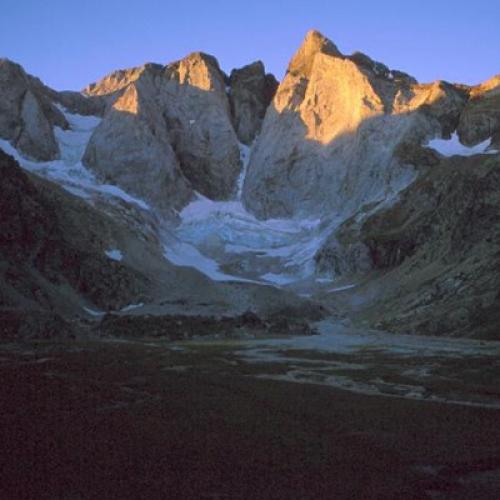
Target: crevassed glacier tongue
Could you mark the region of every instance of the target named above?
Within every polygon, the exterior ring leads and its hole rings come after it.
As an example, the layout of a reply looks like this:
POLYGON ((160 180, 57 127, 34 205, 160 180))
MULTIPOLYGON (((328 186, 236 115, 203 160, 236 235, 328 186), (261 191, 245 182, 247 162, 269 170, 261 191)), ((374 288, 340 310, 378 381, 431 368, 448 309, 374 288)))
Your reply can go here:
POLYGON ((226 201, 214 201, 199 195, 196 200, 191 203, 180 212, 181 224, 176 228, 175 235, 167 244, 166 256, 173 264, 193 266, 213 279, 251 280, 281 286, 300 280, 312 274, 311 262, 314 255, 326 236, 320 230, 320 219, 281 219, 259 220, 246 211, 240 200, 226 201))

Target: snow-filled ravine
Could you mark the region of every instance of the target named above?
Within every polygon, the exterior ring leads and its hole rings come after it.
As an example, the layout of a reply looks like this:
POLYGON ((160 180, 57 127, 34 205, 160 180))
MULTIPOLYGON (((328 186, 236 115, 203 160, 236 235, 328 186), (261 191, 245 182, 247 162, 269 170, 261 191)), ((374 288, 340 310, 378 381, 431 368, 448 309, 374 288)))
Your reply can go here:
POLYGON ((58 127, 53 128, 60 152, 60 159, 44 162, 39 162, 28 159, 19 153, 8 141, 0 139, 0 148, 15 158, 24 169, 55 182, 59 184, 65 189, 75 195, 89 200, 96 196, 105 197, 109 199, 118 199, 134 205, 144 210, 149 210, 148 204, 144 201, 133 196, 117 186, 99 182, 92 172, 83 165, 81 160, 94 129, 100 124, 101 118, 94 116, 86 116, 70 113, 64 107, 57 105, 64 115, 70 127, 66 130, 58 127))

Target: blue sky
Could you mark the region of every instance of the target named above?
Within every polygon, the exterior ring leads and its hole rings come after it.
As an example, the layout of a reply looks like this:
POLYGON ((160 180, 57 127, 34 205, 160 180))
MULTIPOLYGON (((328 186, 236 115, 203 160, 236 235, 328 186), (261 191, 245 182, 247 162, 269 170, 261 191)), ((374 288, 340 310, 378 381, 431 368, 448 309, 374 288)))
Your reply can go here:
POLYGON ((7 57, 23 65, 25 69, 56 89, 79 89, 115 69, 139 65, 147 61, 165 63, 178 59, 195 50, 202 50, 217 56, 225 72, 261 58, 269 70, 281 78, 288 62, 308 29, 315 28, 334 41, 344 54, 359 50, 393 68, 409 72, 422 82, 440 79, 474 84, 500 72, 500 1, 424 0, 409 2, 390 0, 367 1, 351 0, 336 1, 318 0, 246 0, 179 1, 144 0, 132 2, 125 0, 87 0, 76 2, 72 0, 1 0, 0 57, 7 57))

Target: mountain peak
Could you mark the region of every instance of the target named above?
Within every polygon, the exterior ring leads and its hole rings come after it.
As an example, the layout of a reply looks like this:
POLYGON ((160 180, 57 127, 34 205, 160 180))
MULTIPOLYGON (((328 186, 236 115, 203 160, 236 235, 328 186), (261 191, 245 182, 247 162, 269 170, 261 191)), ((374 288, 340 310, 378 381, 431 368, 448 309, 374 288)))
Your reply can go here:
POLYGON ((301 75, 308 77, 311 70, 315 55, 318 53, 322 53, 338 57, 342 57, 341 53, 333 42, 320 33, 319 31, 313 29, 308 31, 300 47, 293 57, 288 68, 288 72, 294 74, 301 75))

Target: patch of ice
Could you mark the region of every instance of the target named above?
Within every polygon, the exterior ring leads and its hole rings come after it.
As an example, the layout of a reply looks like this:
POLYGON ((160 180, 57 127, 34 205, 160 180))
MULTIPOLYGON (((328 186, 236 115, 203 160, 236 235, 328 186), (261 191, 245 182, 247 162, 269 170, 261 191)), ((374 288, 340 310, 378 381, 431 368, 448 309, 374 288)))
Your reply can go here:
POLYGON ((164 245, 164 254, 167 260, 176 266, 189 267, 196 269, 215 281, 234 281, 263 284, 263 283, 227 274, 220 271, 218 263, 214 260, 204 255, 193 245, 181 241, 177 241, 164 245))
POLYGON ((105 311, 97 310, 92 309, 87 307, 83 307, 84 310, 89 314, 95 317, 99 317, 105 315, 106 313, 105 311))
POLYGON ((283 286, 294 282, 297 281, 297 277, 284 274, 267 273, 263 275, 262 274, 261 278, 269 282, 274 284, 283 286))
POLYGON ((123 258, 123 256, 122 252, 118 249, 111 249, 105 251, 106 256, 111 259, 116 261, 121 262, 123 258))
POLYGON ((333 293, 342 291, 354 288, 355 286, 356 288, 356 284, 348 284, 350 285, 340 286, 342 287, 333 288, 328 290, 328 293, 333 293))
POLYGON ((121 312, 128 312, 135 309, 140 308, 144 306, 144 303, 140 302, 142 303, 135 304, 131 304, 124 307, 119 311, 121 312))
POLYGON ((429 141, 425 146, 433 149, 444 156, 449 157, 457 155, 462 156, 471 156, 479 154, 494 154, 497 152, 493 150, 488 150, 491 145, 491 138, 488 139, 481 143, 471 147, 466 146, 461 143, 458 135, 455 131, 450 139, 445 139, 437 138, 429 141))
POLYGON ((123 190, 117 186, 108 184, 101 184, 90 188, 101 193, 117 198, 121 199, 128 203, 134 204, 147 211, 149 211, 151 208, 146 202, 138 198, 131 195, 123 190))

